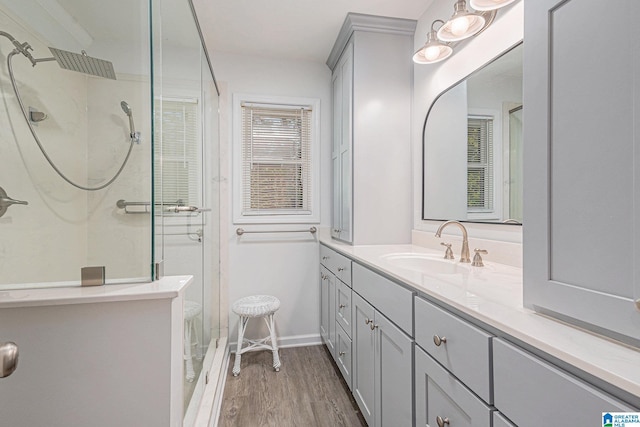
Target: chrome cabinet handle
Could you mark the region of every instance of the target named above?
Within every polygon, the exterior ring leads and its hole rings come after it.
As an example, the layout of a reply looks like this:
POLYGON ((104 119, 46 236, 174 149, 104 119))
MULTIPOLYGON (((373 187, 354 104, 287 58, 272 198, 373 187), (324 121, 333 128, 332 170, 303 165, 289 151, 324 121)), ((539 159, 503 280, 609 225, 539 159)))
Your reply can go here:
POLYGON ((445 425, 449 425, 450 423, 449 419, 445 417, 444 420, 441 416, 437 416, 436 419, 436 420, 438 427, 444 427, 445 425))
POLYGON ((371 330, 378 329, 379 327, 378 325, 374 325, 374 324, 372 321, 370 324, 370 328, 371 330))
POLYGON ((328 278, 328 276, 321 273, 321 279, 323 280, 327 280, 328 278))
POLYGON ((18 362, 18 358, 19 354, 18 347, 15 343, 11 342, 5 342, 0 344, 0 378, 4 378, 12 374, 16 370, 18 362))
POLYGON ((344 271, 346 268, 342 267, 338 267, 338 272, 344 271))
POLYGON ((447 338, 444 336, 441 337, 437 335, 434 335, 433 338, 434 344, 437 346, 441 346, 442 343, 446 343, 447 342, 447 338))
POLYGON ((343 304, 339 304, 339 308, 341 309, 346 307, 347 306, 343 304))
POLYGON ((369 324, 373 322, 373 320, 366 318, 365 320, 365 324, 369 324))
POLYGON ((341 352, 339 352, 339 356, 341 357, 345 355, 345 352, 343 351, 341 352))

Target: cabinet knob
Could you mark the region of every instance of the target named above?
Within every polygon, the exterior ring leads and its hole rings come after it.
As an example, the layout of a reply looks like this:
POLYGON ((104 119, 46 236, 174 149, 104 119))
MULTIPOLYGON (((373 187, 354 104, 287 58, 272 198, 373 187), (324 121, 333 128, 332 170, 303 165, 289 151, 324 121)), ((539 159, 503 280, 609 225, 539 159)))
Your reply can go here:
POLYGON ((328 256, 324 256, 323 255, 322 260, 325 261, 330 258, 328 256))
POLYGON ((449 419, 445 417, 444 420, 441 416, 437 416, 436 419, 436 420, 438 427, 443 427, 450 424, 449 419))
POLYGON ((365 324, 369 324, 373 322, 371 319, 366 318, 365 320, 365 324))
POLYGON ((346 352, 342 351, 340 352, 339 353, 340 358, 341 357, 345 355, 345 353, 346 352))
POLYGON ((346 307, 346 305, 342 304, 340 304, 339 307, 341 309, 346 307))
POLYGON ((343 267, 338 267, 338 272, 341 272, 345 270, 347 268, 343 267))
POLYGON ((447 338, 444 336, 441 337, 437 335, 434 335, 433 338, 434 344, 437 346, 441 346, 442 343, 446 343, 447 342, 447 338))
POLYGON ((374 324, 372 321, 369 325, 371 330, 378 329, 379 326, 378 325, 374 325, 374 324))

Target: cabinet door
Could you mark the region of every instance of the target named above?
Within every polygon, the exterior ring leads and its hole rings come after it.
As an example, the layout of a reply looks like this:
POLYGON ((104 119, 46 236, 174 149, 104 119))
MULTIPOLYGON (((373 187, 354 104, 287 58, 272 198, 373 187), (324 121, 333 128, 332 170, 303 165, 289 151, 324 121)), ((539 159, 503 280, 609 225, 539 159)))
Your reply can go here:
POLYGON ((353 45, 349 44, 344 51, 339 68, 342 75, 342 86, 341 127, 341 136, 339 150, 340 163, 341 205, 340 218, 341 223, 340 232, 340 239, 352 243, 352 140, 353 132, 352 127, 353 89, 353 45))
POLYGON ((375 368, 375 335, 371 327, 375 318, 375 312, 372 306, 354 292, 352 296, 353 309, 352 350, 353 355, 352 362, 352 392, 357 403, 366 421, 369 426, 374 426, 375 390, 374 370, 375 368))
POLYGON ((640 294, 640 209, 640 139, 640 25, 640 2, 633 0, 538 0, 525 2, 524 89, 524 108, 526 124, 524 132, 524 179, 527 185, 524 195, 524 300, 526 306, 636 345, 640 344, 640 312, 636 304, 640 294), (593 37, 593 28, 616 28, 615 49, 607 37, 593 37))
POLYGON ((494 357, 494 381, 495 407, 520 427, 559 426, 596 426, 601 424, 603 412, 636 412, 638 408, 633 408, 621 402, 550 364, 501 339, 493 339, 494 357))
POLYGON ((449 426, 466 427, 491 427, 491 409, 461 383, 450 374, 425 352, 416 345, 415 350, 415 393, 416 427, 434 427, 438 425, 437 418, 447 421, 449 426))
POLYGON ((351 289, 344 283, 339 280, 338 279, 336 289, 336 321, 344 330, 350 338, 352 333, 352 295, 351 289))
POLYGON ((336 363, 343 376, 344 379, 351 391, 352 387, 352 340, 339 324, 336 329, 337 330, 336 339, 336 363))
POLYGON ((340 144, 342 136, 342 73, 338 67, 332 77, 333 109, 333 114, 332 157, 332 203, 332 221, 331 236, 339 238, 339 231, 341 227, 341 186, 340 151, 340 144))
POLYGON ((321 266, 320 269, 320 332, 323 342, 328 345, 329 321, 329 284, 328 284, 330 273, 325 267, 321 266))
POLYGON ((327 342, 327 346, 334 359, 336 358, 336 352, 335 348, 336 338, 336 319, 335 321, 336 305, 335 301, 336 299, 336 280, 337 280, 333 274, 329 273, 327 281, 328 305, 328 325, 327 342))
POLYGON ((390 426, 411 426, 413 422, 412 381, 412 340, 377 311, 375 317, 376 346, 375 359, 375 394, 376 398, 375 427, 390 426))

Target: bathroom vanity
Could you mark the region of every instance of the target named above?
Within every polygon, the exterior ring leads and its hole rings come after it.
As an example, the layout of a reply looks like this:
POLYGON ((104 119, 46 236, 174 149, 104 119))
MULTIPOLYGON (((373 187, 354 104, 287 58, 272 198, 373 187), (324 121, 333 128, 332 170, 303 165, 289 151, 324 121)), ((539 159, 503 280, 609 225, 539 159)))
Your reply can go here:
POLYGON ((349 246, 328 238, 320 239, 322 337, 344 377, 369 426, 399 425, 404 426, 485 426, 600 425, 602 412, 638 411, 640 407, 640 351, 544 316, 522 307, 522 269, 485 260, 485 268, 443 259, 444 252, 413 245, 349 246))

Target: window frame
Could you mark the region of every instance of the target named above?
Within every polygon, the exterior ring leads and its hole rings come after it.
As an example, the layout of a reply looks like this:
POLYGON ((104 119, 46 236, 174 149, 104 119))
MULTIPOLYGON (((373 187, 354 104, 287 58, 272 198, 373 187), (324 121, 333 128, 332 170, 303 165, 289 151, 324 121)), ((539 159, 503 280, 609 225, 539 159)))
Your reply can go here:
MULTIPOLYGON (((502 167, 503 162, 502 143, 503 134, 502 115, 501 111, 495 109, 475 108, 468 108, 467 119, 471 118, 480 119, 491 119, 493 123, 492 138, 492 164, 492 203, 493 207, 489 210, 473 209, 466 208, 468 221, 475 221, 499 220, 502 213, 502 190, 500 186, 502 183, 502 167)), ((468 171, 468 162, 464 170, 468 171)), ((468 185, 465 189, 468 189, 468 185)))
POLYGON ((233 175, 233 224, 319 224, 320 218, 320 99, 316 98, 269 96, 245 94, 233 94, 233 135, 232 139, 233 175), (311 114, 310 173, 311 209, 302 213, 281 213, 277 212, 256 214, 243 214, 243 192, 245 184, 243 178, 242 147, 243 142, 242 127, 242 103, 261 104, 289 108, 297 106, 302 107, 309 107, 313 110, 311 114))

